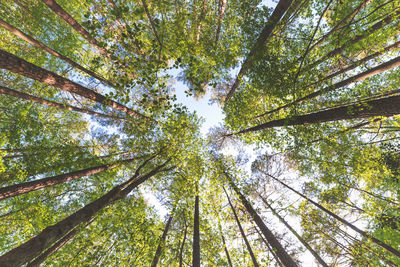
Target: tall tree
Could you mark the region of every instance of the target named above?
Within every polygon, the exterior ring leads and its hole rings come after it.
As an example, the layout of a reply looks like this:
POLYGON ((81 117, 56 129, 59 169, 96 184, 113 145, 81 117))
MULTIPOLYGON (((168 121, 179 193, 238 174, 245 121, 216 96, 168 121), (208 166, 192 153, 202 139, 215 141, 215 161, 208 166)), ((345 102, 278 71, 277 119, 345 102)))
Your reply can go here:
POLYGON ((156 174, 166 170, 163 169, 168 162, 159 165, 147 174, 140 176, 138 172, 127 181, 115 187, 104 195, 96 200, 90 203, 56 224, 51 226, 49 226, 37 235, 26 242, 8 252, 0 257, 0 263, 5 266, 18 266, 30 261, 41 254, 42 251, 65 235, 81 223, 87 222, 100 210, 116 201, 126 196, 139 185, 156 174))
POLYGON ((228 200, 229 206, 230 206, 236 222, 240 231, 242 237, 245 243, 252 260, 254 266, 258 267, 259 265, 253 251, 249 242, 244 231, 236 212, 234 207, 232 204, 228 194, 224 188, 225 193, 228 200))
POLYGON ((161 236, 159 244, 153 258, 152 267, 156 267, 158 263, 159 259, 161 255, 162 249, 165 244, 165 241, 171 224, 173 219, 173 212, 172 212, 169 217, 164 229, 162 236, 161 236))
POLYGON ((192 262, 192 266, 195 267, 200 267, 200 235, 199 208, 199 197, 197 194, 195 197, 194 216, 193 236, 193 247, 192 262))

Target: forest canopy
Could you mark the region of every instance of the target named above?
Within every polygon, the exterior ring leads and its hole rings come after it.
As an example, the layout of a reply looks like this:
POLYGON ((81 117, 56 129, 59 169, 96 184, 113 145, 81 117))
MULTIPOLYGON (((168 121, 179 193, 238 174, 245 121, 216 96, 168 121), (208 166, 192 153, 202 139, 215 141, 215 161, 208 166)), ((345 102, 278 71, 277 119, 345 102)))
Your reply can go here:
POLYGON ((282 0, 276 1, 244 0, 134 0, 0 0, 0 266, 306 266, 400 266, 400 0, 282 0), (203 118, 181 103, 177 96, 178 82, 185 84, 185 94, 194 101, 206 97, 223 111, 224 121, 201 134, 203 118))

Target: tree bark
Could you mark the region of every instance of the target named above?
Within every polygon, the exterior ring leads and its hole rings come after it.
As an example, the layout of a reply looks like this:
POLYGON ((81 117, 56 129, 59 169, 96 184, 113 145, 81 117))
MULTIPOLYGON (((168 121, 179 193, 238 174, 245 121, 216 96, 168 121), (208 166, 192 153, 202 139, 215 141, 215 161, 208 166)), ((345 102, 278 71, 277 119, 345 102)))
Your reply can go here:
POLYGON ((215 44, 217 44, 219 40, 222 26, 223 17, 225 12, 226 6, 226 0, 220 0, 221 5, 220 8, 220 12, 219 14, 218 25, 215 40, 215 44))
POLYGON ((352 119, 367 118, 377 116, 389 117, 395 115, 400 114, 400 96, 392 96, 369 101, 359 102, 354 104, 328 109, 322 111, 281 119, 271 121, 252 127, 243 130, 232 134, 228 134, 227 136, 237 135, 249 132, 253 132, 270 128, 286 126, 303 125, 326 122, 343 120, 348 119, 352 119))
POLYGON ((225 174, 231 186, 237 194, 249 214, 253 219, 257 225, 260 229, 266 239, 276 253, 280 260, 284 265, 288 267, 297 266, 297 265, 273 234, 264 223, 261 218, 257 213, 252 206, 240 191, 238 187, 234 183, 227 173, 225 174))
POLYGON ((146 0, 141 0, 142 4, 144 8, 148 19, 151 25, 151 27, 156 38, 159 44, 160 48, 161 50, 163 46, 161 41, 158 35, 157 30, 155 26, 155 24, 150 13, 147 5, 146 0))
POLYGON ((183 265, 183 252, 186 239, 188 225, 186 225, 184 231, 184 233, 181 248, 180 246, 179 257, 179 267, 182 267, 183 265))
POLYGON ((93 37, 89 34, 89 32, 85 29, 69 14, 57 3, 53 0, 42 0, 49 8, 67 23, 85 39, 97 50, 103 55, 113 62, 115 62, 120 66, 124 68, 126 68, 126 66, 120 62, 113 59, 113 56, 109 54, 107 50, 101 47, 100 46, 99 42, 93 37))
POLYGON ((227 248, 227 245, 226 244, 224 235, 223 235, 221 231, 221 236, 224 248, 225 253, 228 261, 229 266, 232 267, 233 267, 229 252, 227 248))
MULTIPOLYGON (((50 256, 56 252, 63 246, 76 236, 76 235, 79 231, 77 227, 76 227, 66 235, 49 248, 38 257, 29 263, 28 263, 27 267, 38 267, 50 256)), ((97 217, 93 217, 85 226, 86 227, 97 217)))
POLYGON ((0 94, 3 94, 13 96, 19 98, 37 103, 44 105, 61 109, 69 110, 96 116, 110 119, 126 121, 126 119, 124 118, 119 117, 100 113, 90 110, 79 108, 71 105, 58 103, 53 101, 46 100, 42 98, 31 95, 18 91, 11 89, 6 87, 0 86, 0 94))
POLYGON ((307 66, 303 71, 306 71, 311 69, 325 60, 329 58, 332 58, 344 51, 346 48, 366 38, 375 32, 386 26, 386 25, 391 23, 400 13, 398 10, 395 14, 389 15, 385 17, 385 18, 371 26, 370 28, 364 31, 360 34, 356 36, 352 39, 344 43, 344 44, 330 52, 316 61, 307 66))
POLYGON ((171 223, 173 219, 173 212, 172 212, 169 218, 165 227, 158 246, 154 256, 153 261, 151 266, 154 267, 156 267, 158 263, 159 259, 161 255, 162 249, 164 245, 171 223))
POLYGON ((0 189, 0 200, 16 196, 30 192, 38 190, 43 188, 52 186, 69 181, 78 179, 82 177, 91 175, 107 170, 112 169, 124 163, 133 162, 134 158, 122 161, 109 165, 107 164, 90 168, 68 173, 50 177, 39 179, 34 181, 26 182, 1 188, 0 189))
MULTIPOLYGON (((259 115, 254 118, 259 118, 269 114, 274 113, 281 110, 295 105, 314 98, 323 94, 324 93, 330 92, 356 82, 362 81, 366 79, 394 68, 400 66, 400 56, 395 58, 354 76, 348 78, 330 86, 314 92, 298 99, 292 102, 279 107, 275 109, 260 115, 259 115)), ((335 75, 331 78, 344 72, 350 70, 358 66, 363 62, 358 62, 353 65, 336 73, 331 75, 335 75)), ((400 46, 400 42, 397 42, 390 47, 391 49, 400 46)), ((326 79, 328 79, 329 75, 326 79)))
POLYGON ((58 241, 43 253, 38 257, 32 261, 26 266, 29 267, 37 267, 41 265, 47 258, 56 252, 64 245, 74 238, 74 236, 78 233, 78 229, 74 229, 58 241))
POLYGON ((55 87, 62 90, 77 94, 81 96, 100 103, 130 115, 137 118, 149 118, 138 113, 119 103, 107 98, 104 96, 68 79, 30 63, 12 54, 0 49, 0 68, 10 71, 35 80, 55 87))
POLYGON ((197 194, 195 197, 195 202, 194 219, 194 223, 193 242, 193 246, 192 265, 194 267, 200 267, 200 242, 199 223, 199 197, 197 194))
POLYGON ((81 223, 87 222, 100 210, 118 200, 127 196, 132 190, 145 181, 156 174, 166 169, 161 169, 170 161, 167 161, 141 177, 136 174, 126 182, 115 187, 101 197, 85 206, 61 221, 53 225, 46 228, 36 236, 8 252, 0 256, 0 266, 17 267, 32 260, 38 256, 48 247, 55 242, 56 242, 81 223))
POLYGON ((74 67, 82 71, 90 76, 95 78, 100 81, 112 87, 113 87, 113 84, 109 81, 101 77, 92 71, 89 70, 77 63, 47 46, 41 42, 29 36, 13 26, 9 24, 5 21, 0 19, 0 26, 29 43, 32 45, 37 47, 58 58, 68 63, 74 67))
POLYGON ((223 188, 224 190, 230 206, 234 215, 235 220, 237 224, 243 239, 244 239, 245 243, 251 257, 253 264, 255 267, 259 267, 259 265, 255 256, 248 240, 243 229, 236 212, 230 200, 229 196, 226 191, 225 188, 223 188))
POLYGON ((282 216, 280 216, 278 212, 274 209, 272 207, 266 200, 267 199, 263 198, 259 193, 259 196, 262 200, 268 207, 273 213, 287 228, 292 234, 296 236, 296 237, 307 249, 322 266, 327 267, 328 267, 328 265, 318 254, 299 234, 290 226, 282 216))
POLYGON ((317 47, 331 35, 337 30, 345 23, 355 16, 363 9, 373 1, 371 0, 363 0, 360 5, 344 18, 327 33, 318 40, 310 49, 310 51, 317 47))
POLYGON ((262 240, 265 244, 267 247, 269 252, 271 253, 275 260, 277 264, 278 265, 282 267, 284 267, 282 263, 281 263, 279 258, 275 252, 270 246, 266 240, 265 240, 263 236, 257 228, 255 225, 254 228, 256 231, 260 236, 262 240))
POLYGON ((312 200, 306 196, 275 177, 267 173, 265 173, 267 176, 278 182, 284 186, 285 187, 294 192, 323 211, 325 212, 332 217, 339 221, 364 237, 371 240, 372 242, 398 257, 400 257, 400 252, 391 246, 379 240, 372 236, 368 233, 360 229, 346 220, 340 217, 334 213, 323 207, 323 206, 312 200))
POLYGON ((251 50, 244 61, 238 75, 237 76, 235 81, 227 95, 224 102, 228 102, 238 87, 242 79, 256 58, 257 54, 262 52, 263 48, 271 34, 275 28, 278 24, 281 18, 286 11, 289 7, 292 1, 293 0, 280 0, 275 8, 274 12, 270 16, 266 25, 263 29, 251 50))

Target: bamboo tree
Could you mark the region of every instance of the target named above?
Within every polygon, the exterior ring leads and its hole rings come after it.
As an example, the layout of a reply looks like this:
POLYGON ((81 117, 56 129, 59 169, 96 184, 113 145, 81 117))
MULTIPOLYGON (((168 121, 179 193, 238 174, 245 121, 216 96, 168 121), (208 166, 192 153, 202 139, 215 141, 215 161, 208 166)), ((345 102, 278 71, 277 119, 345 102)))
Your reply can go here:
POLYGON ((62 90, 77 94, 81 96, 103 104, 137 118, 148 118, 132 110, 125 106, 79 84, 65 78, 59 75, 32 64, 12 54, 0 49, 0 68, 7 70, 46 84, 53 86, 62 90))
POLYGON ((237 224, 243 239, 245 243, 252 260, 254 266, 258 267, 259 265, 248 240, 240 222, 236 212, 231 202, 228 194, 225 189, 226 188, 223 188, 227 198, 236 222, 237 224))
POLYGON ((286 227, 292 234, 296 236, 296 237, 307 249, 322 266, 327 267, 328 267, 328 265, 318 254, 300 235, 296 232, 282 216, 280 216, 278 212, 268 203, 266 199, 259 194, 259 196, 262 200, 268 207, 273 213, 286 227))
POLYGON ((306 196, 275 177, 267 173, 265 173, 267 176, 278 182, 284 186, 285 187, 294 192, 314 205, 334 218, 347 226, 364 237, 370 240, 377 245, 381 247, 394 255, 398 257, 400 257, 400 252, 391 246, 379 240, 372 236, 368 233, 360 229, 346 220, 342 218, 335 214, 316 202, 312 200, 306 196))
POLYGON ((169 170, 164 168, 169 161, 168 161, 160 165, 159 165, 151 171, 144 175, 140 176, 138 171, 143 165, 139 167, 134 176, 131 177, 128 181, 116 186, 101 197, 80 209, 66 218, 51 226, 49 226, 37 235, 26 242, 6 253, 0 256, 0 265, 5 266, 19 266, 34 259, 38 256, 48 247, 60 239, 77 226, 88 221, 100 210, 118 200, 127 196, 132 190, 145 181, 158 173, 169 170))

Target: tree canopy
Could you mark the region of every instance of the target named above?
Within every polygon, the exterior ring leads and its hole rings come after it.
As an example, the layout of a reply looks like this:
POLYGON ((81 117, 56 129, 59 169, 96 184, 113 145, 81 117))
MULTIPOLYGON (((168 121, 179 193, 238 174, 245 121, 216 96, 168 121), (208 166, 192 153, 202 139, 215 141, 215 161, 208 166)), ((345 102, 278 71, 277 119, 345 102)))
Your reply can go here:
POLYGON ((0 0, 0 266, 376 266, 400 266, 400 2, 393 0, 282 0, 276 1, 242 0, 191 1, 179 0, 81 0, 0 0), (181 103, 177 96, 177 81, 185 83, 186 95, 195 101, 207 97, 222 110, 225 118, 205 135, 200 132, 204 119, 181 103))

